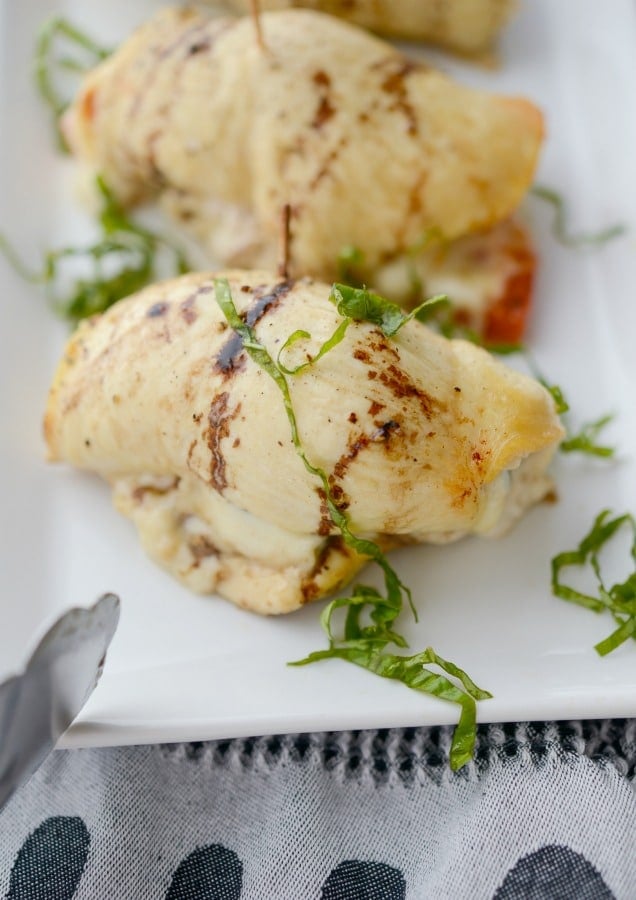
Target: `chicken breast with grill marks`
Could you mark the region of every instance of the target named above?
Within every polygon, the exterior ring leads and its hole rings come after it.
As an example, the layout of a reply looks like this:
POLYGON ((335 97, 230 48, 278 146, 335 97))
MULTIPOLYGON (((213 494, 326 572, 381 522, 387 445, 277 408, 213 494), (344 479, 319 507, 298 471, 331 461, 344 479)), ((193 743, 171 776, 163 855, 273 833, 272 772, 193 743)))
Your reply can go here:
MULTIPOLYGON (((496 96, 462 86, 361 30, 329 16, 303 9, 265 13, 261 16, 265 47, 259 46, 252 19, 211 18, 189 9, 164 10, 130 37, 115 54, 90 73, 65 118, 64 129, 71 151, 92 170, 100 171, 120 202, 128 205, 154 197, 204 245, 213 264, 274 268, 277 262, 280 210, 291 204, 290 272, 330 280, 340 277, 342 250, 355 246, 362 260, 357 273, 364 284, 379 284, 399 302, 407 302, 415 271, 419 280, 450 288, 474 328, 482 325, 484 310, 518 290, 519 272, 525 279, 521 298, 512 297, 515 307, 524 307, 529 289, 528 264, 532 252, 518 253, 518 226, 506 226, 532 181, 543 134, 542 115, 525 99, 496 96), (478 271, 466 290, 465 272, 470 266, 478 271), (493 240, 488 235, 498 225, 505 230, 493 240)), ((519 339, 521 335, 502 333, 502 340, 519 339)))
MULTIPOLYGON (((94 471, 111 483, 118 508, 134 521, 147 552, 182 582, 197 591, 219 593, 242 606, 263 613, 283 613, 336 590, 349 581, 366 561, 346 546, 328 513, 320 481, 305 468, 293 444, 281 392, 269 374, 253 361, 217 304, 213 275, 199 273, 148 288, 80 326, 69 342, 51 389, 44 423, 50 458, 94 471)), ((343 340, 312 364, 287 379, 302 446, 310 462, 326 472, 333 498, 349 518, 351 530, 388 548, 401 543, 448 541, 469 534, 498 535, 550 488, 546 468, 563 432, 550 394, 534 380, 512 371, 476 345, 442 338, 417 321, 409 321, 392 340, 367 321, 350 324, 343 340)), ((313 355, 342 322, 325 283, 281 280, 267 272, 228 271, 227 276, 238 311, 275 360, 291 334, 308 329, 312 336, 285 347, 282 358, 289 369, 313 355)))
MULTIPOLYGON (((303 7, 322 11, 384 34, 408 39, 429 41, 459 52, 469 54, 482 53, 490 48, 512 13, 515 5, 511 0, 259 0, 261 10, 285 9, 293 7, 303 7)), ((249 0, 226 0, 226 5, 239 11, 246 12, 250 9, 249 0)))

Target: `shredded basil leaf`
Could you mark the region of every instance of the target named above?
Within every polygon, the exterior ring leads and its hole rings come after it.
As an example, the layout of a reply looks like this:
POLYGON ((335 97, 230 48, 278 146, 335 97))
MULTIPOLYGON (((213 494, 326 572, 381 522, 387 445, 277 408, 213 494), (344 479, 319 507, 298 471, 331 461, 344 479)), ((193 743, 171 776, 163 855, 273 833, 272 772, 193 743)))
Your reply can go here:
POLYGON ((303 330, 298 330, 292 333, 287 339, 279 352, 277 359, 277 366, 285 375, 294 375, 307 368, 317 361, 335 346, 341 342, 345 334, 348 327, 353 320, 349 319, 344 319, 337 327, 332 335, 322 345, 314 356, 309 356, 307 360, 292 369, 290 369, 281 362, 281 356, 284 351, 301 340, 306 340, 311 339, 311 334, 303 330))
POLYGON ((605 458, 614 457, 616 448, 610 446, 598 444, 596 440, 603 428, 613 420, 613 415, 607 414, 594 421, 583 425, 577 434, 569 434, 559 447, 562 453, 579 452, 605 458))
POLYGON ((438 304, 448 301, 446 295, 440 295, 426 299, 410 312, 406 313, 396 304, 389 301, 379 295, 364 288, 357 288, 342 284, 333 284, 329 298, 342 316, 358 321, 366 321, 379 326, 384 334, 389 337, 394 337, 405 324, 415 318, 424 319, 427 311, 438 304))
MULTIPOLYGON (((436 302, 422 308, 416 315, 417 320, 426 324, 447 339, 461 339, 482 347, 492 354, 499 355, 510 355, 524 352, 524 345, 520 343, 488 342, 483 339, 476 330, 462 323, 458 322, 455 315, 456 311, 452 299, 445 295, 440 295, 430 299, 436 302)), ((423 288, 416 293, 418 297, 423 295, 423 288)))
MULTIPOLYGON (((311 653, 303 659, 289 663, 299 666, 330 658, 339 658, 360 666, 378 675, 400 681, 411 688, 459 705, 461 710, 459 722, 454 731, 450 756, 451 767, 458 770, 472 758, 476 736, 476 701, 492 696, 477 687, 462 669, 438 656, 432 649, 412 656, 401 656, 385 652, 388 643, 403 648, 408 642, 393 627, 407 601, 415 615, 410 590, 401 580, 378 545, 351 532, 347 515, 338 505, 333 494, 328 474, 308 459, 301 440, 285 372, 259 341, 254 331, 237 312, 227 279, 216 279, 215 284, 216 299, 228 323, 240 337, 248 354, 274 381, 281 392, 294 446, 307 471, 318 479, 331 522, 339 531, 345 543, 357 553, 374 561, 382 570, 384 578, 384 594, 373 587, 359 584, 353 588, 351 596, 330 601, 321 613, 321 623, 329 642, 328 648, 311 653), (341 638, 335 631, 334 616, 339 610, 345 614, 341 638), (441 675, 425 667, 433 663, 447 674, 441 675), (459 680, 461 688, 450 681, 447 675, 459 680)), ((390 328, 393 335, 405 322, 398 319, 379 302, 351 294, 355 289, 337 285, 332 292, 334 302, 340 302, 357 316, 370 311, 373 323, 390 328)), ((284 347, 306 338, 308 332, 296 331, 285 343, 284 347)), ((334 334, 345 328, 354 316, 346 312, 346 317, 334 334)))
POLYGON ((575 550, 563 552, 554 557, 551 562, 551 582, 554 595, 569 602, 575 603, 595 612, 610 612, 618 627, 605 639, 594 647, 601 657, 608 654, 630 638, 636 639, 636 520, 633 515, 626 513, 611 519, 611 511, 606 509, 597 516, 591 529, 575 550), (630 527, 632 535, 630 557, 635 569, 624 582, 617 583, 608 588, 605 584, 601 572, 599 553, 622 527, 630 527), (598 584, 598 597, 580 591, 564 583, 561 579, 562 570, 574 566, 590 566, 598 584))
POLYGON ((70 101, 63 95, 58 85, 60 75, 64 72, 78 73, 83 74, 109 56, 111 51, 99 45, 67 20, 61 17, 54 17, 46 22, 41 29, 37 40, 34 63, 36 83, 41 97, 51 110, 58 142, 61 149, 68 150, 59 125, 60 118, 68 107, 70 101), (64 54, 71 49, 75 55, 70 57, 64 54))
MULTIPOLYGON (((559 448, 560 452, 565 453, 579 452, 588 455, 611 459, 615 454, 615 447, 599 444, 596 441, 604 427, 612 421, 614 417, 610 414, 606 414, 591 422, 583 425, 578 432, 572 432, 565 421, 566 435, 559 448)), ((561 387, 548 381, 541 373, 529 352, 525 350, 525 358, 535 378, 548 390, 554 401, 557 414, 561 416, 570 411, 570 405, 561 387)))
POLYGON ((476 687, 463 671, 453 664, 443 659, 430 648, 423 652, 408 656, 384 652, 370 641, 360 641, 357 645, 349 646, 341 644, 327 651, 319 651, 291 665, 302 665, 328 658, 339 658, 359 666, 381 677, 397 680, 412 689, 459 705, 461 710, 459 722, 454 732, 450 754, 451 769, 458 770, 473 757, 476 728, 476 701, 488 699, 493 695, 476 687), (426 668, 431 664, 438 665, 441 669, 459 680, 464 691, 445 676, 426 668))
POLYGON ((554 217, 552 227, 553 234, 562 245, 571 248, 579 248, 587 246, 601 246, 609 241, 626 233, 627 229, 624 224, 617 224, 593 233, 570 234, 567 226, 566 205, 563 196, 553 189, 545 186, 536 185, 531 188, 531 194, 545 201, 551 205, 554 211, 554 217))
MULTIPOLYGON (((410 590, 401 582, 381 550, 375 543, 357 538, 349 530, 347 517, 339 508, 332 494, 328 476, 321 468, 315 466, 308 460, 301 442, 288 384, 284 372, 279 368, 266 349, 256 338, 254 330, 243 321, 237 312, 232 299, 229 284, 226 279, 215 279, 216 299, 229 324, 242 338, 243 345, 255 362, 271 376, 281 392, 285 409, 290 426, 293 445, 308 472, 320 480, 330 518, 340 531, 346 543, 357 552, 374 560, 383 569, 388 597, 387 602, 396 612, 393 619, 401 609, 403 595, 411 602, 410 590)), ((377 610, 373 612, 387 622, 391 616, 386 617, 386 610, 377 610)))
POLYGON ((95 244, 85 247, 64 247, 45 253, 41 271, 31 271, 21 260, 4 236, 0 235, 0 250, 20 276, 31 283, 44 286, 54 307, 61 316, 75 323, 81 319, 104 311, 116 302, 158 279, 158 258, 161 252, 170 256, 170 274, 183 274, 189 270, 188 262, 183 252, 163 237, 133 222, 117 203, 101 177, 97 177, 97 184, 102 203, 99 221, 103 235, 95 244), (70 259, 87 260, 92 266, 91 277, 76 278, 69 290, 65 284, 65 264, 70 259))
POLYGON ((558 385, 548 382, 544 377, 539 375, 537 379, 542 386, 549 392, 553 399, 557 414, 561 416, 570 410, 569 402, 566 399, 562 388, 558 385))

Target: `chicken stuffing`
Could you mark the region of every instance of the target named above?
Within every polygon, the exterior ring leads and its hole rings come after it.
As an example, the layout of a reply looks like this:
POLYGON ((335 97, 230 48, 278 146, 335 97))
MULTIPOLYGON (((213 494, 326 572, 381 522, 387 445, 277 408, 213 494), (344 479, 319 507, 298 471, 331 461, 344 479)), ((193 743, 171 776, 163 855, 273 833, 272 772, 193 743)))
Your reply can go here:
MULTIPOLYGON (((506 221, 517 208, 531 183, 543 134, 542 114, 527 100, 497 96, 464 87, 360 29, 309 9, 264 13, 261 18, 264 45, 259 44, 252 19, 210 18, 189 8, 165 10, 132 35, 115 54, 90 73, 63 123, 70 150, 94 172, 101 172, 119 202, 129 205, 158 196, 165 209, 200 240, 215 265, 274 268, 277 260, 280 209, 291 205, 290 272, 330 280, 339 277, 343 250, 354 247, 360 259, 358 275, 365 284, 381 284, 400 303, 409 301, 410 272, 448 291, 472 326, 480 326, 497 303, 509 303, 510 282, 525 284, 516 309, 527 308, 534 259, 525 230, 506 221), (465 303, 465 271, 480 259, 487 276, 478 289, 476 303, 465 303), (497 253, 492 253, 492 229, 507 238, 496 237, 497 253)), ((521 333, 504 333, 503 340, 520 339, 521 333)))
MULTIPOLYGON (((489 50, 513 11, 514 3, 509 0, 430 0, 258 0, 262 10, 277 10, 300 6, 325 12, 386 35, 414 40, 422 40, 437 44, 464 54, 479 54, 489 50)), ((226 0, 226 5, 246 13, 250 7, 250 0, 226 0)))
MULTIPOLYGON (((250 356, 237 332, 230 328, 218 303, 212 274, 196 274, 150 287, 81 324, 68 343, 49 396, 44 425, 50 458, 96 472, 112 485, 116 506, 134 521, 147 553, 193 591, 219 594, 248 609, 267 614, 288 612, 343 587, 367 561, 347 546, 329 514, 322 482, 306 469, 294 445, 279 385, 250 356)), ((551 486, 545 470, 563 433, 551 396, 538 382, 513 371, 473 343, 443 338, 412 319, 391 339, 371 322, 352 322, 341 342, 287 380, 302 447, 311 464, 324 470, 337 507, 347 514, 351 530, 387 549, 400 544, 450 541, 469 534, 500 536, 529 505, 542 499, 551 486)), ((289 369, 315 355, 342 321, 326 285, 309 279, 285 280, 264 271, 227 271, 220 276, 228 279, 236 309, 274 360, 280 356, 289 369), (310 337, 285 344, 297 330, 310 330, 310 337)))

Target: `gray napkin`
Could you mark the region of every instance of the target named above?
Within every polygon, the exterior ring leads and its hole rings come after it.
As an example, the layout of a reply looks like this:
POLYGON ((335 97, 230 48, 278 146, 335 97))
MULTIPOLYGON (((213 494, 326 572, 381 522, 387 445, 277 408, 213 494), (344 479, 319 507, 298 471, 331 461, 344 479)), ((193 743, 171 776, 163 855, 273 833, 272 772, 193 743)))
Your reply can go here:
POLYGON ((171 900, 279 898, 283 900, 548 900, 633 900, 636 896, 636 798, 633 779, 636 760, 636 721, 482 726, 475 763, 453 775, 447 761, 451 729, 433 728, 285 736, 193 744, 55 752, 0 813, 0 896, 14 899, 171 900))

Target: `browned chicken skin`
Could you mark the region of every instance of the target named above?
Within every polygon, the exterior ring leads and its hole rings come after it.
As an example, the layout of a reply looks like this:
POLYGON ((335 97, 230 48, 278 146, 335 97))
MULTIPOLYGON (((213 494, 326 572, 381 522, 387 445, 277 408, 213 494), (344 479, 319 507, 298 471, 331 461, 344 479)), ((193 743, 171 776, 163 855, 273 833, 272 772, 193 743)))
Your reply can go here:
MULTIPOLYGON (((432 42, 464 54, 479 54, 489 50, 513 11, 514 3, 509 0, 258 0, 261 10, 276 10, 301 7, 322 11, 388 36, 432 42)), ((242 13, 250 10, 250 0, 226 0, 226 5, 242 13)))
MULTIPOLYGON (((218 593, 247 608, 266 613, 286 612, 339 588, 366 562, 344 545, 327 512, 319 480, 306 470, 294 447, 280 391, 270 376, 251 359, 237 335, 229 328, 216 300, 213 275, 197 274, 154 286, 116 305, 104 315, 82 323, 69 342, 51 391, 44 425, 50 456, 96 472, 111 482, 118 507, 136 523, 145 548, 153 558, 193 590, 218 593)), ((472 343, 443 339, 413 320, 391 340, 369 322, 352 323, 341 343, 288 381, 304 452, 327 474, 331 491, 355 531, 387 548, 399 543, 444 542, 472 533, 498 535, 551 487, 544 471, 563 432, 550 394, 536 382, 511 370, 472 343)), ((257 337, 275 359, 289 336, 301 328, 312 335, 284 351, 288 367, 303 361, 329 338, 342 319, 329 299, 329 286, 309 280, 287 281, 266 272, 226 272, 237 309, 256 330, 257 337)))
POLYGON ((463 87, 431 68, 408 59, 390 45, 332 17, 302 9, 261 14, 265 48, 259 46, 252 19, 210 19, 191 9, 168 9, 149 21, 88 77, 65 119, 65 132, 74 155, 103 176, 120 201, 128 205, 157 196, 173 216, 199 238, 215 264, 274 268, 277 262, 280 208, 291 204, 290 272, 330 280, 338 277, 342 249, 353 246, 361 251, 360 278, 401 302, 409 300, 410 274, 415 267, 425 288, 447 290, 477 328, 482 325, 491 308, 508 295, 510 280, 526 272, 532 250, 518 256, 519 227, 505 221, 520 203, 531 182, 543 135, 542 114, 526 100, 496 96, 463 87), (477 255, 486 278, 476 283, 476 299, 454 291, 477 255))

